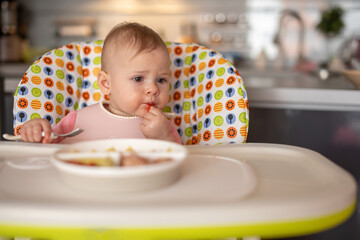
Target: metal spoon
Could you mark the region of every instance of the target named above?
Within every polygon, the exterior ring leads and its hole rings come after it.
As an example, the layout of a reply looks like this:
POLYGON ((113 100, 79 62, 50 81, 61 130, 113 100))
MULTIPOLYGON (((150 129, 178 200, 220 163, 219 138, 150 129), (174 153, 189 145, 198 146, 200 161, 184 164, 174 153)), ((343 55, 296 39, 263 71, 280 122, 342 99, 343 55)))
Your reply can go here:
MULTIPOLYGON (((84 131, 83 130, 79 128, 77 128, 72 131, 64 134, 59 134, 51 133, 51 139, 55 139, 59 137, 72 137, 77 135, 84 131)), ((21 140, 21 135, 16 135, 16 136, 8 134, 4 134, 2 135, 4 139, 12 141, 21 140)), ((45 135, 45 134, 43 131, 42 134, 43 138, 45 135)))

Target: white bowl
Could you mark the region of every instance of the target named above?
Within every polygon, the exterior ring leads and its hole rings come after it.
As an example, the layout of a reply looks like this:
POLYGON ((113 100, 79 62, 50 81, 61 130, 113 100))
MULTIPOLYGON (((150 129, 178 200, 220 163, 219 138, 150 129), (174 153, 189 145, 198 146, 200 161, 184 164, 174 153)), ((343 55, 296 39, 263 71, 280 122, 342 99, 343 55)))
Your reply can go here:
POLYGON ((109 139, 104 140, 100 140, 80 142, 66 146, 55 152, 50 161, 55 167, 66 184, 77 189, 90 191, 103 192, 133 192, 149 190, 164 187, 173 183, 180 177, 181 167, 187 155, 187 149, 182 145, 170 142, 150 139, 109 139), (150 159, 158 157, 170 157, 171 161, 140 166, 127 166, 129 167, 113 166, 106 167, 100 166, 87 166, 72 164, 64 161, 74 157, 94 154, 95 155, 106 155, 115 160, 118 154, 127 153, 130 147, 137 154, 150 159), (108 148, 114 148, 115 152, 108 152, 108 148))
POLYGON ((342 72, 348 80, 352 82, 357 88, 358 89, 360 89, 360 70, 343 70, 342 72))

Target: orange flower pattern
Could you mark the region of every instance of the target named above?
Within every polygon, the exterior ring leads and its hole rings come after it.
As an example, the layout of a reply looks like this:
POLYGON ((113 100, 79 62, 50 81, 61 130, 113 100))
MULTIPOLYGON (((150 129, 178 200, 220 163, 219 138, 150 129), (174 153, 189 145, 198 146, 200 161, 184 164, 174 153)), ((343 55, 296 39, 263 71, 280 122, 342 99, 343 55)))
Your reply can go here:
POLYGON ((240 143, 246 141, 249 121, 249 112, 246 104, 235 104, 240 102, 247 103, 247 95, 243 81, 235 67, 220 53, 213 50, 197 44, 184 44, 169 42, 167 43, 171 61, 171 97, 168 106, 163 110, 173 112, 177 115, 174 119, 174 123, 178 130, 184 144, 208 144, 231 143, 240 143))

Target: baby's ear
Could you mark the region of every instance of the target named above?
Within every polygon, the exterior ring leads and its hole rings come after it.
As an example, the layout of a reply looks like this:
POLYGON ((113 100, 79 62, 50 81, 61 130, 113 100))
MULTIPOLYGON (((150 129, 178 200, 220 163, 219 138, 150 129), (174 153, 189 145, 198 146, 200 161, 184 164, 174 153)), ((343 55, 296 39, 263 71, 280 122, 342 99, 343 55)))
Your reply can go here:
POLYGON ((106 72, 102 71, 101 70, 98 74, 97 79, 98 85, 101 91, 104 95, 109 95, 110 93, 110 77, 106 72))

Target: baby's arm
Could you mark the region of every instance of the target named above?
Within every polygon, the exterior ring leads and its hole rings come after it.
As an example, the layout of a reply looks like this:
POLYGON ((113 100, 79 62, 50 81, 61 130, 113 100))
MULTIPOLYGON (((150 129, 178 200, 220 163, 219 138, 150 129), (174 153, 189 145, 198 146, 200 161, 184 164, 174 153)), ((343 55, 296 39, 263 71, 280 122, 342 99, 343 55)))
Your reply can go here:
POLYGON ((182 140, 176 128, 172 122, 173 121, 168 120, 169 125, 170 129, 171 132, 175 139, 175 142, 179 144, 183 144, 182 141, 182 140))
POLYGON ((162 111, 154 107, 151 107, 150 109, 143 117, 142 123, 140 125, 141 130, 143 133, 145 137, 155 139, 177 142, 177 141, 171 132, 168 120, 162 112, 162 111))
POLYGON ((76 118, 77 114, 77 111, 72 111, 67 115, 52 129, 49 121, 45 119, 40 118, 31 120, 27 122, 21 127, 21 132, 20 132, 23 142, 32 142, 53 143, 58 143, 65 139, 65 137, 59 137, 54 140, 50 139, 52 132, 59 134, 63 134, 72 131, 75 125, 76 118), (45 132, 45 136, 43 137, 41 132, 45 132))
MULTIPOLYGON (((77 115, 77 111, 71 111, 71 112, 61 119, 61 121, 54 126, 53 131, 54 133, 59 134, 64 134, 69 132, 73 130, 74 129, 77 115)), ((59 137, 53 140, 52 139, 52 143, 59 143, 65 139, 65 137, 59 137)))
POLYGON ((38 119, 34 119, 30 120, 22 125, 20 133, 23 141, 26 142, 35 142, 50 143, 51 141, 50 137, 51 135, 52 129, 50 124, 48 120, 40 118, 36 118, 38 119), (42 132, 46 133, 45 134, 44 137, 42 136, 42 132))

